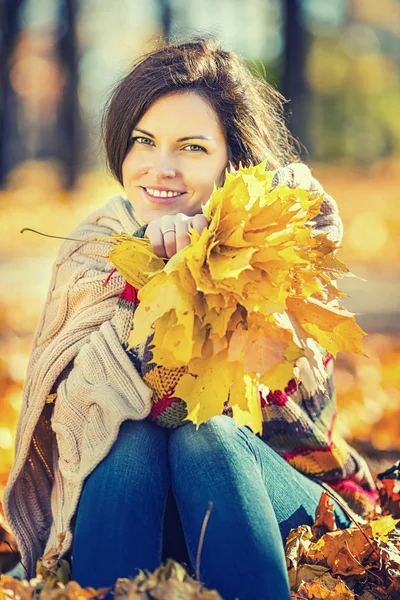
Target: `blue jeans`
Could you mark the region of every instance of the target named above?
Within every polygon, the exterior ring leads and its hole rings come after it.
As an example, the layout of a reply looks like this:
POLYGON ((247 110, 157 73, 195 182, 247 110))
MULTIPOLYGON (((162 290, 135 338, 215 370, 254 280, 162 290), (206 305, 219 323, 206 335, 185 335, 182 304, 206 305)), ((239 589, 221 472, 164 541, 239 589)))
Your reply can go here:
MULTIPOLYGON (((76 515, 72 549, 72 578, 82 586, 102 587, 113 586, 118 577, 135 577, 140 569, 156 570, 166 558, 189 558, 188 572, 193 576, 196 568, 196 558, 202 524, 210 501, 214 503, 205 531, 200 560, 200 579, 207 588, 217 590, 224 600, 263 600, 272 599, 289 600, 290 596, 284 550, 284 542, 291 528, 304 524, 312 524, 323 487, 291 466, 246 426, 237 427, 234 418, 219 414, 200 426, 198 431, 191 422, 173 430, 164 429, 147 420, 123 422, 116 440, 109 453, 85 480, 76 515)), ((341 508, 335 503, 335 512, 339 528, 347 527, 351 523, 341 508)))

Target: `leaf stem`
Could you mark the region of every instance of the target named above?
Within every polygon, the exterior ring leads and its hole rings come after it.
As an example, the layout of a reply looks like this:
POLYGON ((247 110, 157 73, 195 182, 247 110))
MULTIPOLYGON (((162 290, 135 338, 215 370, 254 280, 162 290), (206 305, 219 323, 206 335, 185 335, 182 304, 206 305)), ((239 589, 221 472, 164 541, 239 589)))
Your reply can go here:
POLYGON ((203 522, 200 535, 199 545, 196 558, 196 579, 200 582, 200 559, 201 551, 204 539, 205 531, 213 506, 213 502, 209 500, 209 505, 205 516, 203 522))
POLYGON ((376 555, 377 555, 379 559, 381 558, 379 553, 372 543, 371 540, 361 527, 348 511, 342 503, 334 497, 328 492, 326 492, 333 500, 339 504, 339 505, 350 519, 353 521, 362 533, 373 550, 376 555))
POLYGON ((26 231, 30 231, 42 236, 50 238, 65 240, 75 241, 87 243, 89 242, 94 243, 98 243, 102 244, 103 242, 102 241, 94 240, 85 240, 67 237, 64 237, 47 234, 38 231, 30 228, 24 228, 19 232, 22 233, 26 231))

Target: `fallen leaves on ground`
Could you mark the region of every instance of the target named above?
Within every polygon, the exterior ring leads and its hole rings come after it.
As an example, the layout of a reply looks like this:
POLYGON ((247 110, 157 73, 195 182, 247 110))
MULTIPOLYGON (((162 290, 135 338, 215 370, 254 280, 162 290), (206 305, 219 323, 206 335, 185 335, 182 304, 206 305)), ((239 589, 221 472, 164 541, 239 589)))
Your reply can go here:
POLYGON ((337 527, 332 503, 327 493, 323 491, 313 526, 302 525, 291 531, 286 541, 285 550, 290 584, 292 592, 292 598, 316 600, 376 600, 380 599, 395 600, 400 597, 400 536, 399 519, 395 519, 392 515, 384 515, 361 525, 353 523, 349 528, 341 529, 337 527))
POLYGON ((216 590, 207 590, 202 583, 192 578, 181 564, 169 558, 166 563, 153 572, 140 570, 138 575, 134 578, 118 578, 113 586, 103 588, 81 587, 78 582, 71 580, 64 581, 64 576, 70 568, 65 565, 66 561, 60 560, 53 569, 43 568, 42 561, 38 561, 37 576, 29 580, 19 580, 9 576, 0 575, 0 598, 14 598, 18 600, 30 600, 34 597, 44 600, 58 600, 62 598, 66 600, 90 600, 94 598, 103 598, 107 593, 112 591, 115 600, 147 600, 151 598, 155 600, 223 600, 216 590))
MULTIPOLYGON (((400 519, 388 513, 387 506, 382 506, 382 515, 362 524, 351 523, 350 527, 343 529, 337 527, 334 512, 334 506, 327 492, 322 492, 313 525, 301 525, 291 531, 286 540, 285 553, 292 599, 325 600, 399 600, 400 593, 400 519)), ((37 562, 36 577, 28 581, 21 581, 5 576, 0 576, 0 599, 14 597, 20 600, 31 599, 33 591, 42 600, 57 600, 62 590, 63 598, 73 600, 89 600, 97 596, 101 598, 112 589, 116 600, 144 600, 150 597, 161 600, 223 600, 216 591, 207 590, 198 579, 194 579, 183 565, 170 558, 154 572, 142 571, 134 578, 119 578, 113 586, 96 590, 90 587, 82 589, 77 582, 71 580, 70 564, 59 556, 65 534, 60 534, 58 547, 51 549, 37 562)), ((382 475, 381 481, 385 482, 398 475, 400 462, 382 475)), ((386 497, 390 497, 392 487, 388 488, 386 497)))

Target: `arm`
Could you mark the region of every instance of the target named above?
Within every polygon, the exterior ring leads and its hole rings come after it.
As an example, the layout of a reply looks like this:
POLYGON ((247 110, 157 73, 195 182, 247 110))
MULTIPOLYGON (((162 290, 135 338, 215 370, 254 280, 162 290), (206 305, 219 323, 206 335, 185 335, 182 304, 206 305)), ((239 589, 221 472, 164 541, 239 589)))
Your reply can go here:
MULTIPOLYGON (((77 247, 70 242, 63 245, 54 270, 52 285, 35 339, 33 354, 27 380, 26 399, 33 403, 41 394, 57 393, 51 414, 52 426, 58 438, 60 453, 72 470, 78 466, 81 452, 81 433, 73 430, 72 424, 80 420, 92 426, 101 419, 107 436, 110 423, 115 422, 115 414, 129 414, 131 419, 144 419, 150 411, 152 392, 142 379, 125 349, 124 336, 130 332, 135 304, 121 299, 125 290, 123 278, 116 272, 104 286, 112 266, 107 257, 109 248, 107 244, 81 244, 77 247), (107 418, 110 411, 113 418, 107 418)), ((93 239, 97 235, 109 235, 110 232, 76 231, 70 237, 93 239)))

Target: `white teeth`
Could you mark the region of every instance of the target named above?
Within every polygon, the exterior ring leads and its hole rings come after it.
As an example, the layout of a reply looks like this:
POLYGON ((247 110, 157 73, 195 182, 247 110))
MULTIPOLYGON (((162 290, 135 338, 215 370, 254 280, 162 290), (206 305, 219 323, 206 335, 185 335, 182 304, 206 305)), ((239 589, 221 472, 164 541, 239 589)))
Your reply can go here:
POLYGON ((173 197, 181 195, 181 193, 179 192, 168 191, 162 190, 162 191, 149 188, 145 188, 148 193, 153 196, 158 197, 173 197))

